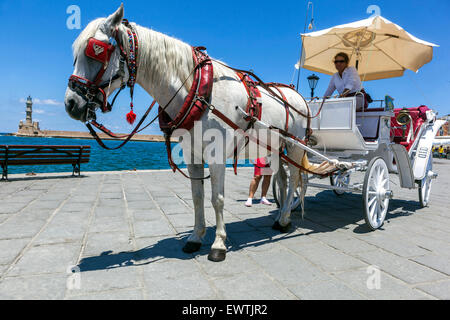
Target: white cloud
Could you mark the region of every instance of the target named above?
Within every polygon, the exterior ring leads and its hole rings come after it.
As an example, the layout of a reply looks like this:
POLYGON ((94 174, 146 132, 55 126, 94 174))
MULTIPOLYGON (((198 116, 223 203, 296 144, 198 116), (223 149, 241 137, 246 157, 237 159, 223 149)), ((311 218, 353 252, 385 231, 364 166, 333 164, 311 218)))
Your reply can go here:
MULTIPOLYGON (((33 105, 38 105, 57 106, 62 106, 64 105, 63 102, 58 101, 54 99, 45 99, 33 98, 32 101, 33 101, 33 105)), ((22 98, 18 101, 21 103, 26 103, 26 99, 22 98)))
POLYGON ((39 109, 35 109, 34 108, 33 113, 38 114, 42 114, 47 113, 43 110, 39 109))

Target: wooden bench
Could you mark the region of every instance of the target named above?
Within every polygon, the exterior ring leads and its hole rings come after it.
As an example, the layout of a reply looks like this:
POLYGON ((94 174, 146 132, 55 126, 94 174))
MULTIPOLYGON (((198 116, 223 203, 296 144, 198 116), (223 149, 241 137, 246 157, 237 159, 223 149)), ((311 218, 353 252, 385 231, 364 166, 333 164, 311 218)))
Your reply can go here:
POLYGON ((64 146, 42 145, 0 145, 0 163, 3 171, 2 174, 2 180, 8 180, 8 167, 15 165, 44 165, 67 164, 71 164, 73 168, 72 176, 77 172, 80 177, 81 168, 81 164, 88 163, 90 159, 91 146, 64 146))

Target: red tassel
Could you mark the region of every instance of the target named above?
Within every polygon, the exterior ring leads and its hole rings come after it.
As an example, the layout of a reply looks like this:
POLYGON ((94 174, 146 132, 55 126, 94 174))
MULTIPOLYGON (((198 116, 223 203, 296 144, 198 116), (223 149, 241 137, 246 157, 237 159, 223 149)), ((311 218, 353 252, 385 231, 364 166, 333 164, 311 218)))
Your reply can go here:
POLYGON ((131 125, 135 122, 136 118, 136 114, 135 114, 132 109, 126 116, 126 118, 127 122, 131 125))

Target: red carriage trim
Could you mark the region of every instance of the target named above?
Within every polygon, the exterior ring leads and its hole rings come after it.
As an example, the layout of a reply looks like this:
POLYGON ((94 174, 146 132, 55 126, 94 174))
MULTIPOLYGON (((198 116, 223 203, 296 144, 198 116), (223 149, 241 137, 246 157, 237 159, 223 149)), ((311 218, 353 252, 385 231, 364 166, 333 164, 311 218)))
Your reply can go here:
POLYGON ((423 105, 416 108, 407 108, 412 119, 412 123, 407 125, 405 129, 406 134, 404 136, 402 126, 397 122, 396 117, 403 109, 394 109, 395 116, 391 118, 391 126, 392 130, 391 133, 391 137, 395 143, 403 145, 409 151, 417 137, 419 130, 422 125, 427 119, 426 112, 431 109, 423 105), (410 140, 407 142, 408 133, 412 124, 413 134, 410 140))

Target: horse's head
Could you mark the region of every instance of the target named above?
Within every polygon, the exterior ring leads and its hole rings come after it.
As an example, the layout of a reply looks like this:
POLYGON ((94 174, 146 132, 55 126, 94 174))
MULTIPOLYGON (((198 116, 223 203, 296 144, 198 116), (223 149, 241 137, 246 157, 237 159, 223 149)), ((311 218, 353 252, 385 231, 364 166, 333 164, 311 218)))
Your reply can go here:
POLYGON ((126 83, 128 72, 127 67, 123 68, 123 62, 121 58, 120 50, 116 42, 118 36, 119 28, 122 22, 124 14, 123 4, 119 9, 106 19, 97 19, 92 22, 86 27, 75 41, 73 45, 74 63, 74 70, 73 74, 70 78, 68 87, 66 91, 65 102, 66 111, 73 119, 85 122, 91 119, 95 119, 95 111, 99 108, 104 112, 110 111, 110 106, 107 100, 108 96, 124 83, 126 83))

